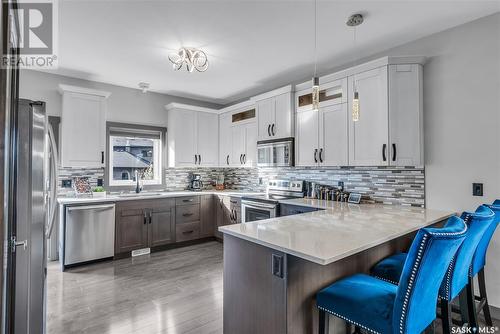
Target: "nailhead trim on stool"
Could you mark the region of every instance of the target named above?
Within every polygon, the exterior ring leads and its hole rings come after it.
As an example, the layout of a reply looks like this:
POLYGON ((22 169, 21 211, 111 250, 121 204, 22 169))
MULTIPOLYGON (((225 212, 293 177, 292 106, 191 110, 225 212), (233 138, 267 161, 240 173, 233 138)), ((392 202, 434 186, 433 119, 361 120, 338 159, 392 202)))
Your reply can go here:
POLYGON ((324 308, 320 306, 318 306, 318 308, 331 314, 337 317, 349 322, 356 326, 358 326, 372 333, 377 334, 382 334, 379 332, 375 331, 356 322, 351 320, 346 317, 336 313, 330 310, 324 308))

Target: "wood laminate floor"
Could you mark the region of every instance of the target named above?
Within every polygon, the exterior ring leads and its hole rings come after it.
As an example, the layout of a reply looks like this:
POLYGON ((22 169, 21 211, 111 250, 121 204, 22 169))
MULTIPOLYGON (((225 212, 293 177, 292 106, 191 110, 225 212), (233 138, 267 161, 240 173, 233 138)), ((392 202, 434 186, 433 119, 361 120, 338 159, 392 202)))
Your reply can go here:
POLYGON ((75 268, 61 273, 57 262, 50 262, 48 268, 47 311, 47 334, 89 333, 102 334, 111 333, 115 334, 204 333, 222 333, 222 245, 216 241, 151 254, 134 258, 99 263, 75 268))

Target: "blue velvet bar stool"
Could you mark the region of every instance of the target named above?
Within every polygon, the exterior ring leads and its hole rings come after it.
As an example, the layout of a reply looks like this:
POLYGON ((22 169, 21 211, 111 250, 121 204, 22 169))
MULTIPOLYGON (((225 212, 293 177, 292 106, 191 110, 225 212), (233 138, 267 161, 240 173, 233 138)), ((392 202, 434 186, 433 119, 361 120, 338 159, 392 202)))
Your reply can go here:
MULTIPOLYGON (((461 294, 460 302, 462 313, 463 322, 468 322, 469 315, 465 288, 468 282, 469 271, 475 251, 481 239, 488 228, 493 222, 494 214, 492 210, 485 206, 480 206, 474 213, 468 212, 464 212, 461 216, 469 227, 469 231, 465 240, 459 249, 448 269, 440 288, 439 294, 443 329, 443 333, 449 333, 452 325, 451 310, 451 301, 461 294)), ((372 268, 372 275, 381 279, 398 284, 402 271, 407 255, 403 253, 400 253, 382 260, 372 268)))
POLYGON ((464 221, 457 217, 451 217, 443 228, 424 228, 419 230, 410 248, 402 273, 400 282, 398 286, 364 274, 357 274, 340 280, 317 293, 317 306, 319 310, 319 333, 324 334, 328 332, 328 314, 331 314, 369 332, 388 334, 420 333, 432 323, 436 316, 436 302, 439 288, 450 262, 467 234, 467 227, 464 221))
POLYGON ((492 205, 487 205, 495 214, 494 221, 486 231, 478 245, 473 258, 469 276, 469 281, 467 287, 467 300, 469 311, 469 320, 471 327, 478 327, 477 316, 482 310, 487 326, 493 326, 487 297, 484 270, 486 262, 486 256, 488 247, 491 240, 500 221, 500 200, 496 200, 492 205), (479 296, 475 296, 474 289, 474 277, 478 276, 479 296), (477 306, 475 301, 479 302, 477 306))

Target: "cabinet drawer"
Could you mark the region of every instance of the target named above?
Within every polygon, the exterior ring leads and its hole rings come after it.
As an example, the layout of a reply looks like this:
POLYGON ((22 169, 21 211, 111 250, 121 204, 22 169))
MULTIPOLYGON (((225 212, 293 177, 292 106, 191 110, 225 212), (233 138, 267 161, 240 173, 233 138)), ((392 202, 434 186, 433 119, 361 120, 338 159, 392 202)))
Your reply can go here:
POLYGON ((195 204, 200 202, 200 200, 199 196, 188 196, 184 197, 176 198, 176 205, 186 205, 195 204))
POLYGON ((191 223, 186 223, 179 225, 176 226, 176 242, 191 240, 198 239, 200 234, 200 223, 198 222, 189 222, 191 223))
POLYGON ((178 206, 176 209, 176 222, 177 224, 190 222, 199 221, 200 217, 200 205, 198 204, 192 204, 190 205, 186 205, 178 206))

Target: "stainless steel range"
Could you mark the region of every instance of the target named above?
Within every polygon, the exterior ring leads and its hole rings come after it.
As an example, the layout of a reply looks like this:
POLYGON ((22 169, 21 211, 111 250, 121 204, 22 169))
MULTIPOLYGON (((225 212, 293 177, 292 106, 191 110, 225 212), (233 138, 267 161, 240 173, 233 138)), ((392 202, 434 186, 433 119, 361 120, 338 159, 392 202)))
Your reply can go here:
POLYGON ((270 180, 267 185, 267 190, 265 195, 243 197, 241 202, 242 212, 242 223, 266 219, 277 217, 279 213, 279 201, 286 199, 300 198, 304 197, 304 182, 302 181, 270 180))

